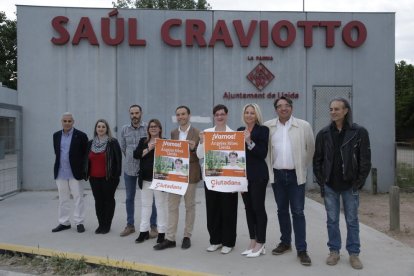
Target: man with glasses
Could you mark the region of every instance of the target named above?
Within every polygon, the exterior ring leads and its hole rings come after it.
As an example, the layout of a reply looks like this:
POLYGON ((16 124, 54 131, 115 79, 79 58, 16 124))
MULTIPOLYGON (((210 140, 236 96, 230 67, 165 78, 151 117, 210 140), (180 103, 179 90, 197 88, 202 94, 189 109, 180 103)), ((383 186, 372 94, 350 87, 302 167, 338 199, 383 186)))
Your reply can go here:
POLYGON ((289 209, 291 207, 293 227, 295 238, 295 245, 300 263, 307 266, 311 265, 311 260, 307 252, 306 233, 306 224, 304 212, 305 188, 308 167, 311 163, 315 147, 313 132, 309 123, 292 116, 292 112, 293 108, 291 99, 283 96, 275 100, 274 107, 278 117, 264 123, 264 125, 269 127, 268 167, 270 180, 274 174, 274 182, 272 186, 278 210, 278 217, 281 234, 280 243, 272 252, 273 255, 280 255, 291 250, 291 237, 292 227, 289 209))
MULTIPOLYGON (((130 106, 129 111, 131 123, 123 126, 121 132, 121 137, 120 141, 121 149, 125 157, 124 178, 126 194, 126 201, 127 223, 126 227, 120 234, 121 237, 127 236, 135 232, 134 220, 136 187, 137 183, 140 160, 133 158, 133 152, 136 148, 140 139, 147 136, 147 124, 141 120, 142 114, 142 110, 141 106, 135 104, 130 106)), ((156 226, 156 211, 155 204, 153 204, 151 219, 151 228, 150 237, 155 238, 158 234, 156 226)))
POLYGON ((70 195, 72 193, 75 205, 73 215, 73 219, 79 233, 85 232, 84 223, 85 215, 83 193, 83 184, 79 181, 86 178, 85 164, 86 160, 88 138, 86 134, 78 130, 73 127, 74 123, 73 115, 67 112, 62 115, 61 123, 63 129, 58 131, 53 134, 53 142, 55 155, 54 172, 54 176, 58 189, 59 198, 58 219, 59 225, 52 230, 52 232, 59 232, 71 228, 70 217, 71 210, 70 195))

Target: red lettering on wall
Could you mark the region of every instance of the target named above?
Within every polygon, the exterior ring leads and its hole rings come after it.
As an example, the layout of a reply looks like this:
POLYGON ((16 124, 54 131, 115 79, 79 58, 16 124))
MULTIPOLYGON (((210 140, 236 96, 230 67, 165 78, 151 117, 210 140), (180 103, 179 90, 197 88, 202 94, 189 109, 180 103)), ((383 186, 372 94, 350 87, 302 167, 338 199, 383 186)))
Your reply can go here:
POLYGON ((91 23, 88 17, 82 17, 78 25, 77 29, 73 38, 72 43, 74 45, 78 45, 80 41, 80 39, 84 39, 88 40, 91 45, 99 45, 99 44, 94 31, 91 23))
POLYGON ((178 40, 171 38, 170 33, 170 29, 174 26, 179 26, 182 24, 182 20, 180 19, 169 19, 162 24, 161 31, 161 36, 164 42, 169 45, 174 47, 178 47, 182 45, 181 40, 178 40))
POLYGON ((236 31, 237 36, 239 40, 241 47, 248 47, 254 34, 257 24, 257 20, 251 20, 250 25, 248 30, 247 35, 245 34, 242 22, 241 20, 234 20, 233 23, 234 27, 236 31))
MULTIPOLYGON (((227 47, 233 47, 233 39, 237 39, 241 48, 249 47, 254 38, 259 39, 259 45, 263 48, 269 47, 269 35, 276 47, 285 48, 290 46, 295 42, 297 29, 303 33, 304 41, 302 46, 309 48, 313 46, 313 35, 316 28, 319 34, 325 32, 325 48, 331 48, 335 46, 335 34, 341 25, 342 21, 301 21, 293 22, 286 20, 277 21, 270 30, 268 20, 251 20, 244 24, 242 19, 236 19, 232 21, 232 25, 227 26, 226 21, 221 19, 217 20, 212 31, 211 37, 207 38, 206 33, 209 26, 201 19, 186 19, 184 27, 182 19, 175 18, 166 20, 161 26, 161 38, 164 43, 173 47, 182 47, 184 37, 176 37, 185 33, 185 46, 190 47, 198 46, 206 48, 208 40, 208 47, 215 47, 217 42, 222 42, 227 47), (231 33, 228 28, 232 28, 231 33)), ((100 34, 103 43, 110 46, 116 46, 123 43, 127 34, 128 36, 128 45, 133 46, 146 46, 146 40, 138 37, 138 18, 120 18, 110 19, 118 15, 118 10, 114 9, 108 15, 100 20, 100 34), (128 28, 128 35, 125 29, 128 28)), ((69 23, 69 18, 64 16, 57 16, 50 22, 55 33, 51 40, 54 45, 66 45, 71 39, 73 45, 78 45, 82 39, 87 40, 90 45, 100 45, 89 17, 80 17, 76 30, 72 36, 66 27, 69 23)), ((361 21, 350 21, 341 29, 343 43, 349 47, 354 48, 362 46, 367 38, 367 28, 361 21)))
POLYGON ((204 38, 204 34, 206 30, 206 26, 204 22, 205 21, 195 19, 188 19, 190 20, 186 20, 186 46, 191 47, 193 46, 195 40, 200 47, 206 47, 206 42, 204 38))
POLYGON ((296 30, 293 24, 290 22, 286 20, 281 20, 274 25, 272 29, 272 39, 273 41, 278 47, 285 48, 289 46, 294 42, 296 35, 296 30), (280 37, 280 33, 282 28, 286 29, 286 39, 284 40, 280 37))
POLYGON ((118 45, 122 43, 124 39, 124 19, 122 18, 116 18, 115 38, 111 38, 110 31, 110 18, 101 18, 101 33, 102 39, 105 43, 109 45, 114 46, 118 45))
POLYGON ((130 46, 146 46, 146 40, 142 39, 138 39, 138 23, 136 18, 129 18, 128 21, 128 42, 130 46))
POLYGON ((69 33, 63 25, 67 23, 69 20, 70 19, 64 16, 58 16, 52 19, 52 26, 55 30, 55 31, 59 33, 60 37, 56 38, 57 37, 53 37, 51 40, 51 42, 57 45, 63 45, 67 43, 70 39, 70 37, 69 33))
POLYGON ((342 31, 342 38, 345 44, 351 48, 355 48, 361 46, 365 41, 367 37, 367 31, 365 26, 362 22, 358 21, 351 21, 345 25, 342 31), (353 39, 352 34, 354 28, 357 32, 357 36, 355 40, 353 39))
POLYGON ((269 31, 268 22, 267 20, 262 20, 264 21, 260 21, 260 47, 268 47, 268 35, 269 31))
POLYGON ((308 48, 312 47, 313 43, 313 28, 319 26, 319 22, 317 21, 298 21, 297 24, 297 26, 303 28, 304 30, 304 47, 308 48))
POLYGON ((331 48, 334 47, 335 43, 335 28, 337 28, 341 26, 341 22, 339 21, 320 21, 319 24, 320 27, 325 27, 326 38, 325 45, 327 48, 331 48))
POLYGON ((209 47, 214 47, 216 42, 220 40, 223 41, 226 47, 233 47, 233 43, 228 29, 226 24, 224 20, 218 20, 213 31, 213 33, 209 43, 209 47))

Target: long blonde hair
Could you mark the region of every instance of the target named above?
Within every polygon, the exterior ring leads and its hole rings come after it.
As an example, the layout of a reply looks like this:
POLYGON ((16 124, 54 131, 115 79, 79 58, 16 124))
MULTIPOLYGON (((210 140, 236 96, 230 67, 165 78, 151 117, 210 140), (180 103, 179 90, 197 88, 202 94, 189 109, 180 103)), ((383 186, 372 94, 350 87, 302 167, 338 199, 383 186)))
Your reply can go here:
POLYGON ((246 125, 245 121, 244 120, 244 114, 246 110, 248 107, 252 107, 254 110, 256 114, 256 124, 261 125, 263 124, 263 119, 261 111, 259 105, 255 103, 249 103, 244 106, 242 110, 243 110, 241 115, 241 119, 242 123, 246 125))

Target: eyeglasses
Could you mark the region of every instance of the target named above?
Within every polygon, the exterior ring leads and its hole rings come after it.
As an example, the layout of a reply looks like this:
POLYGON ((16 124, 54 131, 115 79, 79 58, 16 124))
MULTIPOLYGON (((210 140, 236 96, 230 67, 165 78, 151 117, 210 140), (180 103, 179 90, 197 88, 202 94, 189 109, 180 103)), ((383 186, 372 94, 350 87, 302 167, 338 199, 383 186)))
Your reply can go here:
POLYGON ((281 105, 277 105, 276 108, 276 109, 289 108, 292 106, 289 104, 279 104, 281 105))
POLYGON ((159 128, 160 127, 156 125, 152 125, 148 127, 151 129, 159 128))
POLYGON ((226 113, 217 113, 219 114, 214 114, 214 117, 223 117, 227 115, 226 113))
POLYGON ((71 120, 61 120, 65 123, 71 123, 73 121, 71 120))

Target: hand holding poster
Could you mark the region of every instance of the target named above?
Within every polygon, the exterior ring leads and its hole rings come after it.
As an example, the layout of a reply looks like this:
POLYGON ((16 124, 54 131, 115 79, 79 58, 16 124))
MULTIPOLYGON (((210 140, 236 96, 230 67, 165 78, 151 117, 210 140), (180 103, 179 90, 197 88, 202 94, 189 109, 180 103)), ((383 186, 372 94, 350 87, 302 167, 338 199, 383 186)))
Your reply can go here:
POLYGON ((246 164, 244 135, 243 132, 205 132, 204 143, 204 148, 205 152, 204 159, 204 169, 206 186, 210 190, 221 192, 230 192, 247 191, 246 164))
POLYGON ((156 190, 182 195, 184 195, 187 189, 189 180, 189 145, 188 141, 157 139, 156 141, 153 174, 153 180, 150 188, 156 190))

